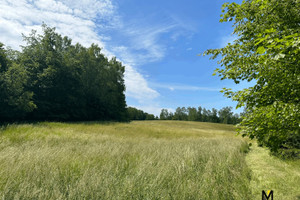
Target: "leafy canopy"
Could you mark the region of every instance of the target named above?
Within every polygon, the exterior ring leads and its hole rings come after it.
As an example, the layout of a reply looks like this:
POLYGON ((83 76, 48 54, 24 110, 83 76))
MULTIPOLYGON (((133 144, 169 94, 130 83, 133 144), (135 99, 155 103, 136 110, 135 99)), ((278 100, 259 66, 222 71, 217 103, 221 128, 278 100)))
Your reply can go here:
POLYGON ((128 120, 125 97, 124 93, 125 89, 124 77, 125 67, 116 58, 108 59, 105 55, 101 53, 101 48, 94 44, 89 47, 84 47, 78 43, 73 45, 70 38, 62 36, 55 32, 55 28, 47 27, 44 23, 42 34, 37 34, 35 30, 28 36, 24 36, 26 45, 22 47, 22 51, 18 52, 10 50, 5 50, 1 42, 0 45, 0 123, 6 121, 29 120, 57 120, 61 121, 80 120, 111 120, 126 121, 128 120))
POLYGON ((216 69, 215 73, 219 75, 222 79, 231 79, 237 84, 241 81, 251 81, 255 82, 255 86, 238 91, 226 88, 223 91, 226 96, 238 102, 237 107, 245 106, 246 110, 246 114, 241 124, 240 132, 245 136, 258 139, 259 143, 268 147, 274 152, 278 152, 282 149, 299 150, 300 108, 299 104, 300 98, 300 71, 299 66, 300 58, 299 54, 300 50, 300 0, 287 0, 283 1, 273 0, 247 0, 240 4, 234 3, 225 3, 222 8, 221 22, 233 21, 234 34, 238 37, 233 43, 219 49, 210 49, 205 51, 204 55, 211 55, 211 59, 221 58, 218 62, 221 67, 216 69))

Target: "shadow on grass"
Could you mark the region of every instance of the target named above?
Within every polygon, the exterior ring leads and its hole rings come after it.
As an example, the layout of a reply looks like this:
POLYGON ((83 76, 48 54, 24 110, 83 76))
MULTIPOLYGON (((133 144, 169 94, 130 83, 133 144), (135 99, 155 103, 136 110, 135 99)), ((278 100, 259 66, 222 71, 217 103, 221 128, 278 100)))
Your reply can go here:
POLYGON ((7 129, 8 127, 16 125, 31 125, 35 126, 46 127, 52 124, 73 125, 77 124, 80 125, 98 125, 96 124, 103 125, 112 125, 120 123, 128 124, 131 122, 129 121, 53 121, 35 121, 31 120, 33 121, 22 121, 4 122, 0 122, 0 134, 1 136, 1 132, 7 129))

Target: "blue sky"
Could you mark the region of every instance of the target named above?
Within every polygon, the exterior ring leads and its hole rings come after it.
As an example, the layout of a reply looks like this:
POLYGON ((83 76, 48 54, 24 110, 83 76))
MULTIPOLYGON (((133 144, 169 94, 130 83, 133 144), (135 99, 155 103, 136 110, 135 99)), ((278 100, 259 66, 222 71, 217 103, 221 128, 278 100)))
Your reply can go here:
POLYGON ((133 0, 87 0, 83 1, 65 0, 0 0, 0 41, 16 49, 20 49, 19 44, 22 44, 21 33, 28 34, 33 29, 41 31, 40 25, 44 22, 48 25, 57 28, 57 32, 72 38, 74 43, 79 42, 87 47, 92 43, 96 43, 103 48, 103 53, 109 57, 116 56, 126 67, 125 79, 127 104, 141 109, 147 112, 159 115, 161 109, 166 108, 173 111, 179 106, 188 106, 220 109, 225 106, 231 106, 235 107, 236 103, 226 98, 219 92, 221 88, 226 87, 241 89, 249 84, 236 85, 231 81, 222 81, 216 76, 212 76, 213 71, 217 66, 216 61, 212 61, 207 57, 197 55, 210 48, 219 48, 234 40, 232 24, 228 23, 219 23, 222 4, 226 1, 216 0, 167 0, 163 1, 153 0, 149 1, 133 0))

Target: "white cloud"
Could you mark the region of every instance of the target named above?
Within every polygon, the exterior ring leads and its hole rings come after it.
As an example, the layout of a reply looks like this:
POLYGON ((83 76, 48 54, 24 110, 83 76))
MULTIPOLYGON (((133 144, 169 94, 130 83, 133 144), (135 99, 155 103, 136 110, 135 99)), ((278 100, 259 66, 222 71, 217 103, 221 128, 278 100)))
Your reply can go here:
POLYGON ((43 22, 52 27, 56 27, 58 32, 64 35, 66 35, 73 39, 74 42, 79 42, 87 47, 92 43, 98 43, 101 48, 105 46, 100 36, 95 31, 96 26, 97 26, 93 20, 97 15, 106 16, 109 18, 113 17, 109 11, 111 7, 107 0, 102 0, 98 1, 92 0, 86 0, 80 5, 74 0, 72 5, 69 1, 41 0, 34 1, 26 0, 2 0, 0 10, 0 23, 1 31, 0 40, 15 49, 20 49, 19 44, 23 44, 21 33, 28 35, 32 29, 40 31, 42 22, 43 22), (77 15, 74 13, 79 13, 82 15, 77 15), (91 7, 90 5, 95 5, 95 7, 91 7), (108 5, 108 7, 104 6, 108 5))
POLYGON ((169 13, 167 18, 161 19, 157 23, 157 19, 150 17, 130 19, 129 21, 121 21, 119 24, 119 28, 114 31, 123 39, 119 42, 122 42, 118 45, 126 48, 119 49, 121 48, 115 48, 115 51, 121 59, 134 66, 141 65, 147 63, 159 61, 166 56, 167 50, 171 48, 168 43, 169 41, 162 38, 167 38, 173 40, 177 40, 179 37, 184 36, 184 38, 191 38, 194 32, 196 32, 195 27, 187 20, 182 19, 173 15, 169 13))
POLYGON ((222 89, 220 88, 215 88, 205 87, 201 87, 188 85, 184 85, 168 84, 162 84, 155 83, 151 84, 154 88, 157 88, 168 89, 172 91, 178 90, 189 91, 203 91, 218 92, 222 89))
POLYGON ((140 106, 142 105, 133 106, 135 105, 131 106, 134 107, 150 114, 154 114, 154 115, 159 117, 161 110, 162 109, 158 103, 154 104, 144 105, 140 106))
POLYGON ((147 82, 143 76, 139 73, 132 67, 129 65, 128 64, 126 70, 125 74, 126 86, 127 87, 126 94, 128 97, 132 97, 138 100, 139 103, 144 105, 152 101, 159 96, 159 93, 149 87, 147 82))
POLYGON ((146 63, 158 61, 164 57, 165 57, 167 47, 161 43, 160 39, 162 35, 168 33, 177 26, 176 24, 168 23, 170 24, 165 24, 146 26, 141 22, 136 21, 129 24, 123 25, 126 28, 119 30, 115 31, 121 31, 121 37, 125 38, 121 41, 126 44, 116 47, 112 47, 112 51, 116 53, 120 59, 127 63, 129 63, 134 66, 141 65, 146 63))

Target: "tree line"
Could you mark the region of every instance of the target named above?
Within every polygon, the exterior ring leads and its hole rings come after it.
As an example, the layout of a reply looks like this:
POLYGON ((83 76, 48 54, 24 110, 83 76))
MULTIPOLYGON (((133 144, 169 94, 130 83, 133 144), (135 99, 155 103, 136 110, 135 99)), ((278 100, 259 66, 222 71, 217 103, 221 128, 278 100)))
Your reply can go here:
POLYGON ((160 119, 163 120, 179 120, 190 121, 209 122, 217 123, 232 124, 237 124, 242 121, 241 120, 241 116, 238 114, 234 114, 232 111, 232 107, 225 107, 219 110, 218 110, 214 108, 210 109, 202 108, 200 105, 198 108, 192 107, 184 108, 186 107, 178 107, 174 113, 169 111, 166 109, 162 109, 160 115, 160 119))
POLYGON ((4 44, 0 43, 0 121, 33 120, 57 120, 61 121, 72 120, 116 120, 121 121, 128 120, 124 90, 125 92, 124 75, 125 69, 121 62, 117 61, 116 58, 109 59, 101 53, 101 48, 94 44, 87 48, 78 43, 73 46, 71 38, 63 37, 59 34, 55 32, 55 28, 50 28, 43 24, 43 34, 38 34, 35 30, 28 36, 22 36, 27 44, 21 47, 22 51, 15 51, 9 48, 4 48, 4 44))
POLYGON ((152 115, 154 114, 150 114, 139 109, 133 107, 129 107, 127 108, 128 116, 129 120, 157 120, 158 118, 159 117, 152 115))

